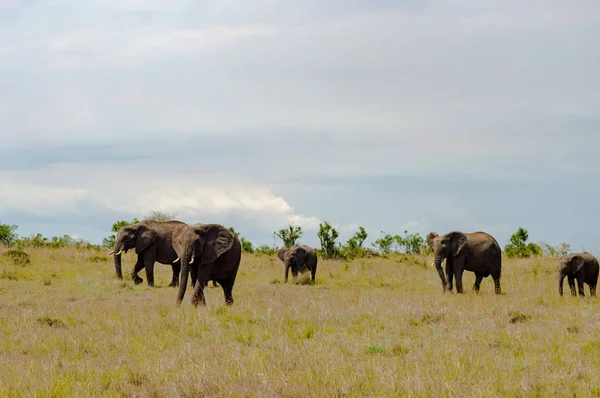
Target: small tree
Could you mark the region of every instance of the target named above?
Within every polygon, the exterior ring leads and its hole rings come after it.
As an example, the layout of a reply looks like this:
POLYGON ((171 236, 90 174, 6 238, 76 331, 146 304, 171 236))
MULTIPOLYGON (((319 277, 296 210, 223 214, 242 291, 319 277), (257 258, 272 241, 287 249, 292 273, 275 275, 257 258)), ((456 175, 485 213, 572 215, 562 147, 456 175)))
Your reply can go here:
POLYGON ((368 236, 368 235, 364 227, 359 226, 359 230, 346 242, 346 244, 341 247, 341 251, 340 256, 341 256, 347 259, 352 259, 358 257, 362 257, 366 255, 367 250, 363 248, 364 242, 368 236))
POLYGON ((408 234, 407 230, 404 231, 404 236, 396 235, 395 234, 394 239, 397 245, 403 253, 411 255, 415 255, 424 254, 430 251, 429 247, 426 242, 425 239, 418 234, 408 234))
POLYGON ((364 227, 360 226, 359 227, 359 231, 356 232, 354 236, 350 238, 347 242, 347 246, 351 249, 362 249, 363 244, 366 239, 368 236, 367 232, 366 232, 364 227))
MULTIPOLYGON (((372 243, 373 247, 374 247, 382 253, 386 255, 391 253, 392 251, 392 244, 393 246, 395 239, 393 238, 395 237, 390 234, 385 234, 385 235, 381 237, 374 242, 372 243)), ((384 234, 383 230, 380 234, 384 234)))
POLYGON ((303 234, 303 232, 300 226, 295 226, 291 225, 286 229, 282 229, 273 233, 273 234, 281 239, 285 247, 290 247, 296 244, 297 240, 301 238, 303 234))
POLYGON ((556 258, 560 257, 565 256, 571 251, 571 247, 569 243, 562 242, 557 246, 553 246, 545 242, 539 242, 544 254, 549 257, 556 258))
POLYGON ((16 231, 18 229, 18 225, 0 224, 0 243, 7 245, 10 245, 14 243, 18 238, 16 231))
POLYGON ((505 246, 504 250, 505 254, 509 257, 518 257, 522 258, 529 257, 533 255, 540 255, 542 251, 540 247, 534 243, 526 243, 529 237, 526 229, 520 227, 510 238, 510 243, 505 246))
POLYGON ((339 251, 336 245, 336 240, 339 235, 336 229, 331 226, 328 222, 324 222, 319 224, 319 230, 317 234, 321 244, 321 249, 325 258, 335 258, 339 256, 339 251))

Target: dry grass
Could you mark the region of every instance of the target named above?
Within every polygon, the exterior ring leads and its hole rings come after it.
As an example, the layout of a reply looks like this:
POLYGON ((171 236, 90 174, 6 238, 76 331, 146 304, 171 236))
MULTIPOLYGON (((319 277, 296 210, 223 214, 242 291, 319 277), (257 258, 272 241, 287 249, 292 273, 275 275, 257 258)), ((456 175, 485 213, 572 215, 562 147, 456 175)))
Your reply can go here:
MULTIPOLYGON (((0 396, 75 396, 196 397, 200 396, 321 397, 389 397, 429 396, 476 397, 600 395, 600 299, 559 297, 553 261, 505 260, 502 284, 504 295, 495 296, 491 278, 484 279, 479 296, 469 290, 474 281, 473 273, 465 273, 465 295, 443 294, 436 271, 428 266, 432 259, 369 259, 346 263, 320 260, 316 284, 283 284, 283 266, 275 256, 244 256, 234 291, 235 306, 226 308, 221 288, 207 287, 207 308, 192 308, 190 288, 181 307, 175 307, 176 289, 169 288, 170 266, 155 265, 157 287, 134 286, 128 275, 124 281, 115 279, 112 261, 99 251, 29 249, 30 263, 0 257, 0 396)), ((124 257, 124 270, 129 273, 134 262, 131 252, 124 257)))

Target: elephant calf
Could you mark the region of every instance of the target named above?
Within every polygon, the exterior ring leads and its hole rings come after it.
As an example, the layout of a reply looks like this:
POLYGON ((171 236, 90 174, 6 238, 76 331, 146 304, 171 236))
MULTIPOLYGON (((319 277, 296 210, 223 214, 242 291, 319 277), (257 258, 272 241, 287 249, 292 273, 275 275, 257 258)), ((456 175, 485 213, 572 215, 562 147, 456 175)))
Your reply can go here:
POLYGON ((277 254, 279 258, 285 265, 285 276, 284 283, 288 282, 288 276, 290 268, 291 268, 294 280, 297 277, 298 273, 302 273, 307 271, 311 271, 311 279, 314 284, 318 260, 317 254, 314 249, 306 245, 295 245, 288 248, 284 246, 280 249, 277 254))
POLYGON ((595 296, 597 283, 599 272, 599 265, 598 260, 594 256, 587 252, 581 253, 574 253, 564 256, 559 259, 559 294, 563 297, 563 286, 564 278, 568 276, 568 282, 572 296, 576 296, 575 283, 577 279, 578 291, 580 296, 585 296, 584 291, 584 283, 588 284, 591 296, 595 296))

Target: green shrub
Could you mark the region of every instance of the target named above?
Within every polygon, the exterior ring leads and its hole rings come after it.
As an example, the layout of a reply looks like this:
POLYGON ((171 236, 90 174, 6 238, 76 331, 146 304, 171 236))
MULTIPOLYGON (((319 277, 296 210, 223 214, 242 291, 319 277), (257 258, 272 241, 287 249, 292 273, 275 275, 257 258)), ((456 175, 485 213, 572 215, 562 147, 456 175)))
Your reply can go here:
POLYGON ((3 253, 3 257, 10 260, 14 265, 23 266, 27 265, 31 263, 30 259, 30 255, 23 251, 18 249, 16 250, 9 250, 3 253))

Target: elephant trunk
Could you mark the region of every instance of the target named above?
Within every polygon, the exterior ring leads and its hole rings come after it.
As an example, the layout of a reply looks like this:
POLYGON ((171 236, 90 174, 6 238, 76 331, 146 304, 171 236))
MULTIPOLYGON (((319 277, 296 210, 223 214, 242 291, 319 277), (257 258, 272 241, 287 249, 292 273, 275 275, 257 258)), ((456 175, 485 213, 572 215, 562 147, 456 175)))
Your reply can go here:
POLYGON ((447 281, 445 276, 441 265, 442 259, 441 255, 436 255, 435 258, 434 264, 442 282, 444 292, 445 291, 447 290, 447 281))
POLYGON ((115 269, 116 274, 119 279, 123 279, 122 273, 121 258, 121 254, 114 254, 113 257, 114 261, 115 269))
POLYGON ((190 270, 190 263, 193 257, 194 257, 191 249, 186 249, 184 253, 180 256, 181 272, 181 278, 179 286, 179 289, 177 297, 177 304, 179 305, 182 301, 187 287, 188 277, 190 270))
POLYGON ((123 279, 122 272, 122 265, 121 260, 122 246, 120 241, 115 242, 114 250, 112 251, 116 274, 119 279, 123 279))

